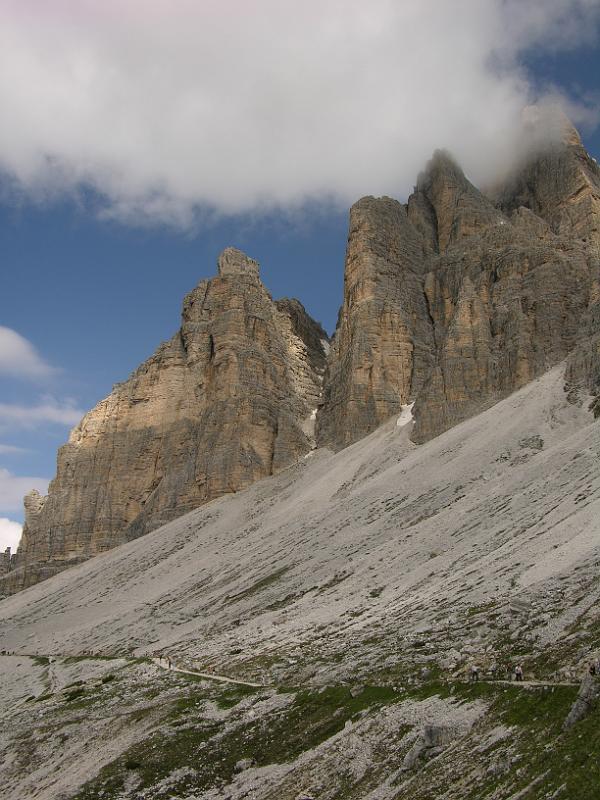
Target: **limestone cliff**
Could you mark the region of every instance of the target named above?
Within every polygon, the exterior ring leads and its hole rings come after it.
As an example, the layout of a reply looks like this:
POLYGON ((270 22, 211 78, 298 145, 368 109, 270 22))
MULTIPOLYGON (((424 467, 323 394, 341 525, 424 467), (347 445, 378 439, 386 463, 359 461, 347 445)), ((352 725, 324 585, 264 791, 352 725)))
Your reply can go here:
POLYGON ((323 404, 317 419, 317 436, 320 444, 336 448, 347 445, 367 434, 401 408, 421 386, 432 366, 433 352, 433 331, 423 290, 422 264, 431 253, 431 241, 410 222, 406 207, 393 199, 366 197, 355 204, 350 213, 350 226, 345 271, 344 297, 324 383, 323 404))
POLYGON ((421 443, 500 399, 569 356, 568 381, 600 396, 600 169, 585 151, 575 130, 559 117, 559 137, 543 143, 533 136, 528 158, 489 198, 471 184, 451 157, 441 150, 435 153, 405 206, 388 198, 364 198, 351 209, 345 272, 344 300, 331 349, 317 424, 318 443, 340 449, 375 429, 384 420, 399 413, 403 405, 415 401, 413 440, 421 443))
POLYGON ((22 541, 10 572, 0 580, 0 591, 15 591, 150 530, 214 498, 238 490, 289 465, 312 448, 310 422, 320 394, 327 336, 297 301, 274 302, 260 280, 258 264, 231 247, 219 257, 218 277, 203 281, 184 299, 180 331, 82 419, 58 454, 57 474, 44 498, 34 492, 25 499, 26 519, 22 541))

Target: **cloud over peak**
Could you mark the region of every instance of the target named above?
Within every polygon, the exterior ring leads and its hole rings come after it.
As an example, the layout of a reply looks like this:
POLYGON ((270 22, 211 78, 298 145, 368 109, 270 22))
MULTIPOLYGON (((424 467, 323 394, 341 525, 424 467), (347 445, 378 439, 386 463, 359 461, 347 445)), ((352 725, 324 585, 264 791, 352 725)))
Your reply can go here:
POLYGON ((234 213, 296 206, 311 200, 350 203, 364 193, 407 195, 419 169, 437 146, 451 149, 473 179, 484 182, 509 163, 519 137, 521 109, 537 98, 519 62, 529 48, 571 48, 593 37, 600 14, 600 0, 422 0, 418 3, 399 3, 392 0, 298 2, 222 0, 141 3, 136 0, 69 3, 65 0, 28 4, 8 0, 0 11, 0 97, 5 121, 0 132, 0 167, 19 189, 35 196, 90 187, 100 195, 102 213, 128 221, 157 221, 190 226, 199 212, 234 213))

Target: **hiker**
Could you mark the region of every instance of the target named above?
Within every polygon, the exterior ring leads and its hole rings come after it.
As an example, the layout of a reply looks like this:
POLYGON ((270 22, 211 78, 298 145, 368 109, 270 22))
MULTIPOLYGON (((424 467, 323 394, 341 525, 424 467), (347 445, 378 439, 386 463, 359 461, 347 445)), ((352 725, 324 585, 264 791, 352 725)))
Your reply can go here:
POLYGON ((515 668, 515 680, 518 681, 522 682, 523 680, 523 671, 521 666, 519 665, 518 664, 515 668))
POLYGON ((172 661, 170 656, 167 656, 168 671, 172 669, 172 661))
POLYGON ((474 682, 479 681, 479 667, 474 665, 471 668, 471 675, 470 673, 471 682, 474 682))
POLYGON ((595 676, 597 673, 597 666, 595 661, 591 661, 589 665, 589 670, 588 670, 590 675, 595 676))
POLYGON ((508 681, 512 681, 513 679, 513 670, 512 666, 509 662, 506 666, 506 676, 508 681))

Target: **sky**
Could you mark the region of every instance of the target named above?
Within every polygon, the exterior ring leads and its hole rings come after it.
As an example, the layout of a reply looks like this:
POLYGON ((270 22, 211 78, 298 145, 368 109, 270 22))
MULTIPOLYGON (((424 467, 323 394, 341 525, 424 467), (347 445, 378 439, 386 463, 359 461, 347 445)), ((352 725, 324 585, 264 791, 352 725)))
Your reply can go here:
POLYGON ((486 184, 504 173, 523 149, 522 112, 530 104, 559 103, 576 123, 591 154, 600 157, 600 0, 404 0, 237 1, 89 0, 4 0, 0 8, 0 377, 0 548, 16 545, 21 531, 23 494, 33 487, 44 493, 55 470, 56 451, 80 417, 178 329, 182 297, 203 278, 214 275, 217 255, 225 246, 236 245, 261 263, 261 278, 275 297, 294 296, 332 333, 341 299, 348 207, 365 193, 405 198, 435 147, 449 148, 475 183, 486 184))

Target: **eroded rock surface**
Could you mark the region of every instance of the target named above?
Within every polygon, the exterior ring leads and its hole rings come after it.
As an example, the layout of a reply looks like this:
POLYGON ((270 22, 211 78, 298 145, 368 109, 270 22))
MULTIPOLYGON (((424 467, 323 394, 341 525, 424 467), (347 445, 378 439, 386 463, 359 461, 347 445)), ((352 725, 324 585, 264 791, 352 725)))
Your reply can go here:
MULTIPOLYGON (((345 271, 344 300, 328 363, 324 386, 323 405, 317 421, 317 436, 320 444, 337 448, 347 445, 366 435, 392 415, 397 414, 424 382, 433 362, 433 331, 423 290, 422 267, 432 248, 432 241, 410 222, 406 207, 394 199, 365 197, 352 207, 345 271)), ((432 232, 424 212, 420 219, 426 234, 432 232)))
POLYGON ((58 455, 57 474, 45 499, 35 492, 25 498, 26 521, 21 545, 10 572, 2 578, 1 591, 15 591, 128 540, 141 535, 214 498, 238 490, 289 465, 313 447, 307 423, 317 405, 324 366, 326 335, 296 300, 274 303, 260 280, 258 263, 231 247, 219 257, 218 277, 203 281, 184 299, 181 330, 81 420, 58 455))
POLYGON ((542 144, 533 129, 530 153, 519 169, 488 197, 471 184, 449 154, 438 150, 427 166, 406 206, 388 198, 364 198, 352 208, 346 262, 344 299, 326 373, 322 405, 317 422, 318 442, 336 449, 351 444, 414 401, 413 441, 422 443, 518 389, 568 356, 567 383, 577 393, 600 397, 600 168, 584 149, 574 128, 559 116, 555 140, 542 144))

